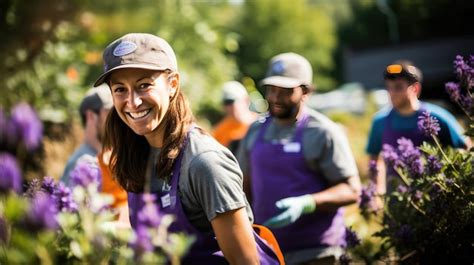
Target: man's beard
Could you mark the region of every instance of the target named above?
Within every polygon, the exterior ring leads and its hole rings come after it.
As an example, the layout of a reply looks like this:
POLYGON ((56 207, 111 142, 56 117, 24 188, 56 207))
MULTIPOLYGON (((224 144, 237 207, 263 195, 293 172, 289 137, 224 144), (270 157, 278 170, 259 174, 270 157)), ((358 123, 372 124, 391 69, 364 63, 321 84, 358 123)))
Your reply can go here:
MULTIPOLYGON (((269 104, 269 111, 272 116, 279 119, 288 119, 294 117, 297 110, 299 106, 299 103, 298 105, 288 106, 284 106, 282 111, 276 113, 273 111, 273 107, 271 107, 275 104, 269 104)), ((281 105, 278 107, 282 107, 281 105)))

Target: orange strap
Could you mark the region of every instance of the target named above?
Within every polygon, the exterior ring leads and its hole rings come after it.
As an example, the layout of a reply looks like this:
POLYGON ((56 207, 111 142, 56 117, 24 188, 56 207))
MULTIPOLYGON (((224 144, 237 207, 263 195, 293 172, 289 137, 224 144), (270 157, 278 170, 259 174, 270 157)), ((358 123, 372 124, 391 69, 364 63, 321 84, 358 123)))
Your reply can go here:
POLYGON ((261 225, 255 224, 253 224, 254 231, 263 239, 266 241, 266 242, 272 249, 275 253, 281 265, 285 265, 285 263, 282 252, 276 239, 272 232, 266 227, 261 225))

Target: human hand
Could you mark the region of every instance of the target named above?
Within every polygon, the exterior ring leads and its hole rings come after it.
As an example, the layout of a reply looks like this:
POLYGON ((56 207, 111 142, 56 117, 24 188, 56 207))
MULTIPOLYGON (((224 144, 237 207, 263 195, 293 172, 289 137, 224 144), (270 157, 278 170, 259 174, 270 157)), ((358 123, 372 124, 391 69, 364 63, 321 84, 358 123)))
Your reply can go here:
POLYGON ((278 228, 286 226, 293 223, 300 218, 302 214, 305 214, 314 212, 316 208, 316 202, 311 194, 307 194, 301 196, 284 198, 276 202, 276 207, 284 211, 266 221, 263 225, 272 228, 278 228))

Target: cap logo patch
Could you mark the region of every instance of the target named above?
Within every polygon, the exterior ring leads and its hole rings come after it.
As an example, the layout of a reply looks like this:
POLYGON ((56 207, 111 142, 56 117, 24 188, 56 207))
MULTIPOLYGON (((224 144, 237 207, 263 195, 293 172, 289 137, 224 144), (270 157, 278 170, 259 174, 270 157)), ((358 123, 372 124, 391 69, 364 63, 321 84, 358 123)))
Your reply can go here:
POLYGON ((275 62, 274 62, 271 69, 272 69, 273 74, 278 75, 282 75, 284 72, 285 71, 283 62, 281 61, 277 61, 275 62))
POLYGON ((115 48, 113 52, 113 55, 118 57, 126 55, 131 53, 137 49, 137 45, 135 43, 128 41, 123 41, 116 47, 115 48))

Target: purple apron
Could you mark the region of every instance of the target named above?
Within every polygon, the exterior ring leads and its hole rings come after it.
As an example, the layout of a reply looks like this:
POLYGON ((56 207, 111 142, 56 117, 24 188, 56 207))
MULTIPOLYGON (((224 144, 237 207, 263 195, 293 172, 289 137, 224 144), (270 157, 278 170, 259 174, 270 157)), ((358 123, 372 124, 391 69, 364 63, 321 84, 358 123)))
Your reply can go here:
MULTIPOLYGON (((384 123, 384 127, 382 135, 382 147, 384 144, 388 144, 397 149, 398 145, 397 140, 403 137, 409 139, 413 142, 414 146, 420 146, 424 141, 428 142, 432 142, 431 137, 425 136, 421 130, 416 126, 415 129, 407 130, 398 130, 394 129, 392 125, 392 121, 394 113, 392 109, 386 118, 384 123)), ((395 170, 391 167, 387 167, 386 171, 387 193, 393 192, 395 188, 394 177, 398 175, 395 170)), ((422 105, 416 113, 416 121, 422 114, 424 110, 422 105)))
MULTIPOLYGON (((387 116, 384 124, 384 128, 382 136, 382 144, 388 144, 396 148, 398 147, 397 140, 403 137, 409 139, 413 142, 414 146, 419 146, 425 141, 430 142, 432 137, 425 136, 421 130, 417 128, 409 130, 398 130, 394 129, 392 125, 392 121, 394 113, 393 109, 387 116)), ((423 114, 424 109, 422 105, 416 113, 417 117, 416 119, 418 122, 418 118, 423 114)))
MULTIPOLYGON (((275 205, 276 201, 287 197, 298 196, 321 191, 329 187, 324 177, 320 174, 310 170, 303 155, 302 137, 303 131, 309 119, 308 115, 304 114, 301 120, 297 122, 293 142, 285 144, 268 143, 264 141, 264 134, 271 122, 271 118, 267 119, 258 133, 256 141, 250 154, 251 158, 251 179, 253 202, 252 206, 255 214, 255 223, 262 223, 282 212, 275 205)), ((340 207, 337 211, 329 212, 321 212, 317 210, 313 213, 303 215, 294 223, 282 228, 272 229, 284 254, 289 251, 330 246, 339 246, 344 242, 345 232, 342 209, 340 207)))
MULTIPOLYGON (((228 264, 220 249, 213 233, 203 233, 199 231, 189 222, 182 206, 180 198, 178 194, 178 186, 180 175, 181 162, 183 151, 181 151, 173 166, 171 182, 171 189, 168 191, 163 191, 157 194, 157 198, 160 212, 164 214, 172 214, 176 217, 176 221, 172 223, 169 229, 170 232, 182 232, 195 237, 195 241, 187 254, 182 261, 182 265, 193 264, 199 265, 206 264, 212 265, 215 264, 228 264), (169 206, 163 208, 162 201, 162 197, 169 198, 169 206)), ((276 255, 270 247, 254 232, 255 239, 257 244, 257 248, 260 259, 261 265, 268 265, 279 264, 276 255)), ((133 228, 136 228, 138 217, 138 212, 144 207, 143 194, 128 192, 128 200, 130 212, 130 221, 133 228)))

